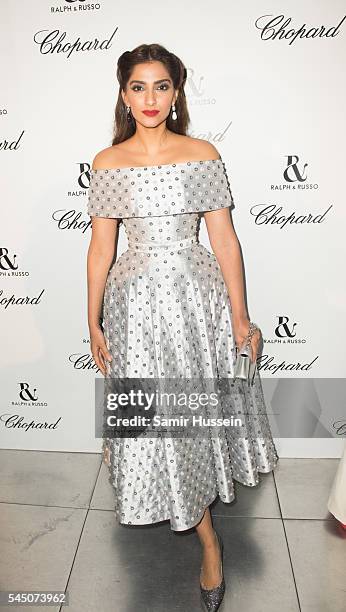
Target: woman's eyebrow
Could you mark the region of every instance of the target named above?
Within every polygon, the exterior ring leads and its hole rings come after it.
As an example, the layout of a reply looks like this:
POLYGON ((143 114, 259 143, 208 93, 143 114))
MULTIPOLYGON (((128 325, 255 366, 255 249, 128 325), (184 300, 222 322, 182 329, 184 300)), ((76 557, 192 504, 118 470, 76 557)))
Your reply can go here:
MULTIPOLYGON (((154 81, 154 85, 155 84, 161 83, 167 81, 171 82, 172 81, 168 78, 163 78, 165 79, 161 79, 154 81)), ((138 83, 144 84, 147 82, 140 80, 131 80, 129 84, 138 83)))

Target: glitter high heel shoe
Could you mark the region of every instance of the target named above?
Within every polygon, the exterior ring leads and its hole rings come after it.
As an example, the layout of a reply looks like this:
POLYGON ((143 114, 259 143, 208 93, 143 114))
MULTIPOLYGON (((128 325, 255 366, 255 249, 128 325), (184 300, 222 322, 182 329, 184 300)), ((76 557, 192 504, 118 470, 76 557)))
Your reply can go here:
POLYGON ((216 612, 219 608, 223 599, 225 590, 225 582, 223 572, 223 543, 221 538, 218 533, 214 530, 218 540, 220 550, 221 560, 221 572, 222 578, 220 584, 216 587, 212 589, 204 589, 200 583, 201 598, 203 605, 204 609, 208 612, 216 612))

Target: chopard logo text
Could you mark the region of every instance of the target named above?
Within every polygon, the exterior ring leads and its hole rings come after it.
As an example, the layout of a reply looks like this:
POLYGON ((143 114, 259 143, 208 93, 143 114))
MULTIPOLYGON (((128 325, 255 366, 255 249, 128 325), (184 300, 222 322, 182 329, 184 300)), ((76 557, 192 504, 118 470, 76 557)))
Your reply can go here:
POLYGON ((271 40, 284 40, 290 45, 295 42, 298 38, 302 39, 321 38, 331 38, 336 36, 340 33, 339 28, 346 18, 346 14, 341 20, 337 26, 327 27, 323 25, 316 27, 307 26, 305 23, 296 29, 290 26, 292 18, 290 17, 286 19, 284 15, 278 15, 274 17, 271 15, 263 15, 255 20, 255 27, 261 31, 261 39, 266 41, 271 40), (268 20, 271 16, 273 18, 268 20))

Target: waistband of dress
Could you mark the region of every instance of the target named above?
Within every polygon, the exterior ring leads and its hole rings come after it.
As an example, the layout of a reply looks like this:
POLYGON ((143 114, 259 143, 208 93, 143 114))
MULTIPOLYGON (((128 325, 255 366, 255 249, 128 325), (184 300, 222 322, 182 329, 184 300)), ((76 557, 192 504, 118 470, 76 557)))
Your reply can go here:
POLYGON ((185 239, 168 241, 164 243, 159 243, 154 241, 148 242, 133 242, 129 241, 128 250, 143 252, 149 252, 158 250, 166 252, 169 251, 177 251, 181 249, 186 249, 193 245, 199 245, 199 240, 194 236, 185 239))

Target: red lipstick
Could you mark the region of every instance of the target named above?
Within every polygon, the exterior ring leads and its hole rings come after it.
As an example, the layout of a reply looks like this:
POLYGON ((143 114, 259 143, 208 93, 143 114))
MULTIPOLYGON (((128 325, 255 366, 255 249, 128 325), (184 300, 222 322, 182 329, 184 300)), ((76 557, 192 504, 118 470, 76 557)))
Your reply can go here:
POLYGON ((142 111, 145 115, 150 116, 154 116, 158 114, 160 112, 157 110, 146 110, 142 111))

